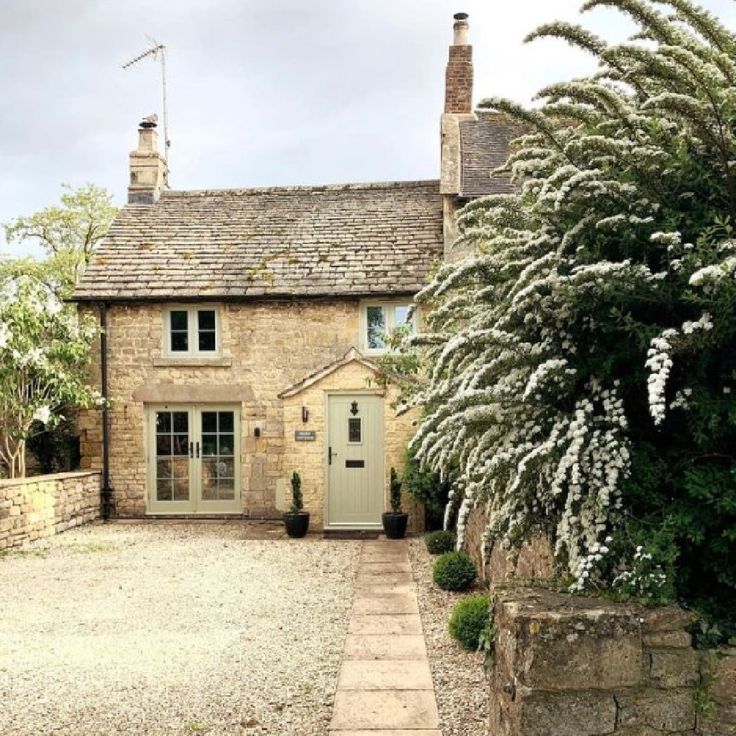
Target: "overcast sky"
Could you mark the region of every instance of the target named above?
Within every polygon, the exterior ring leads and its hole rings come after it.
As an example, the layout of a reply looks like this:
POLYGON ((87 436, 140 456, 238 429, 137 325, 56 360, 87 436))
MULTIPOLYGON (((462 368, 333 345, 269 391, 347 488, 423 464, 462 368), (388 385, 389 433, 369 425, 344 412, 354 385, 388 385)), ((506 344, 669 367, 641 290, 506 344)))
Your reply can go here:
MULTIPOLYGON (((539 23, 558 18, 576 20, 579 0, 181 0, 0 0, 0 66, 3 70, 0 103, 0 223, 57 202, 62 181, 77 185, 90 182, 109 188, 120 205, 126 200, 127 154, 135 146, 137 122, 144 115, 161 111, 160 69, 148 59, 123 72, 120 65, 147 48, 149 36, 167 44, 171 185, 177 189, 190 189, 433 178, 438 176, 439 117, 443 102, 444 70, 452 34, 452 13, 469 12, 475 65, 475 99, 496 94, 527 102, 540 85, 588 72, 592 62, 582 53, 550 40, 524 46, 522 37, 539 23)), ((622 39, 630 28, 617 13, 598 9, 582 17, 590 28, 612 39, 622 39)), ((702 0, 733 28, 736 24, 736 4, 731 0, 702 0)), ((29 251, 12 247, 11 254, 29 251)))

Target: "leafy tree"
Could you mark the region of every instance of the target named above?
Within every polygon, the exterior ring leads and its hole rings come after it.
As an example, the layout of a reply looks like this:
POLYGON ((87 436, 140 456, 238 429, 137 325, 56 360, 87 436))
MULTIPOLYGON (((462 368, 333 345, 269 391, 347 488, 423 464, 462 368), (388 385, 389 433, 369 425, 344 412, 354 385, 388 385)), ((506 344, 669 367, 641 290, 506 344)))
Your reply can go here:
POLYGON ((588 0, 583 11, 607 5, 627 14, 638 26, 636 37, 612 46, 576 24, 550 23, 528 37, 558 37, 595 55, 599 65, 596 75, 550 86, 539 93, 540 106, 529 110, 506 100, 486 100, 481 106, 496 108, 527 127, 505 168, 519 187, 514 194, 485 197, 466 206, 459 219, 459 245, 471 248, 475 256, 443 266, 417 299, 429 311, 427 332, 407 339, 420 356, 428 379, 411 392, 410 401, 426 410, 411 447, 421 462, 434 469, 456 468, 459 478, 454 490, 460 539, 469 510, 480 503, 490 509, 484 550, 497 541, 512 549, 540 530, 552 540, 561 572, 569 576, 573 591, 594 587, 643 592, 660 600, 673 584, 678 596, 732 622, 736 608, 736 358, 736 242, 732 234, 736 200, 736 36, 709 13, 688 0, 588 0))
POLYGON ((63 184, 65 192, 61 196, 61 205, 50 206, 28 216, 19 217, 4 226, 7 242, 37 241, 47 254, 47 261, 37 261, 28 258, 13 260, 2 264, 2 273, 13 276, 24 273, 41 280, 63 296, 69 295, 88 262, 95 247, 104 236, 118 211, 112 204, 112 194, 92 183, 76 188, 63 184))
POLYGON ((25 455, 27 439, 64 421, 59 407, 90 407, 102 403, 99 393, 87 386, 85 380, 90 345, 96 333, 95 321, 79 318, 73 307, 64 306, 48 286, 28 276, 5 278, 0 284, 0 459, 10 477, 24 477, 26 469, 25 455))

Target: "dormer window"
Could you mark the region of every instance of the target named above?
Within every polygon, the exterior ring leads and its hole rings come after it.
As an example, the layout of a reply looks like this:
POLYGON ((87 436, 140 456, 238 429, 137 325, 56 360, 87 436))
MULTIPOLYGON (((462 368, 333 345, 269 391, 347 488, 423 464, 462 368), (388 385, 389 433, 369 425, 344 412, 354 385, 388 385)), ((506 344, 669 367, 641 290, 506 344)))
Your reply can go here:
POLYGON ((166 318, 166 334, 165 338, 166 354, 172 357, 210 357, 218 355, 220 351, 219 316, 217 308, 213 307, 190 307, 178 306, 167 309, 166 318))
POLYGON ((379 354, 388 351, 387 338, 401 327, 406 327, 412 332, 415 328, 415 316, 409 317, 411 304, 404 302, 368 302, 363 305, 362 312, 362 345, 365 352, 371 354, 379 354))

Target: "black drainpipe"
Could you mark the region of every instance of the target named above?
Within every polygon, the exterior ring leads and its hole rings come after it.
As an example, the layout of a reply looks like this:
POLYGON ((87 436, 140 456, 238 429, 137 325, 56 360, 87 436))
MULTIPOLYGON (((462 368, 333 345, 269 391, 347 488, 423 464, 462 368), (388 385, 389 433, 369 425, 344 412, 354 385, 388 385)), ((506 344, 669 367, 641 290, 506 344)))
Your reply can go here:
POLYGON ((109 419, 108 396, 108 367, 107 344, 107 303, 101 302, 99 308, 101 333, 100 338, 101 364, 101 389, 104 402, 102 413, 102 449, 103 453, 102 462, 101 516, 106 521, 110 520, 113 510, 113 490, 110 484, 109 459, 109 419))

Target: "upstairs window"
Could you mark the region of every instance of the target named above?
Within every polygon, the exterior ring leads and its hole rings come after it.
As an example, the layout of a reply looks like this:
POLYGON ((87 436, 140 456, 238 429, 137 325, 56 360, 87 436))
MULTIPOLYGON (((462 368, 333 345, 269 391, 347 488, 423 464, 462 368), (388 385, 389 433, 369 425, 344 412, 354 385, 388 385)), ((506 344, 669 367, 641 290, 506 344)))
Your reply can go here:
POLYGON ((172 357, 213 356, 218 355, 220 350, 219 323, 218 309, 212 307, 175 307, 167 310, 166 327, 166 353, 172 357))
POLYGON ((410 316, 410 304, 397 302, 376 302, 365 304, 363 308, 363 317, 362 338, 363 348, 366 352, 375 354, 385 352, 388 348, 386 339, 401 327, 413 332, 415 328, 415 318, 410 316))

